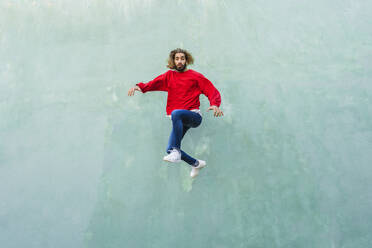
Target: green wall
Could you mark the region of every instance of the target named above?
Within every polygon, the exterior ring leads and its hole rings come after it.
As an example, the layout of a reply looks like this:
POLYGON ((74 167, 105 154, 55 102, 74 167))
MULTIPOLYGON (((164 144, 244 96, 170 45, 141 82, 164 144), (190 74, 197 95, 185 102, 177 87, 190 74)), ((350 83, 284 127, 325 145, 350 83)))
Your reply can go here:
POLYGON ((372 247, 372 148, 372 66, 372 2, 360 0, 269 1, 185 0, 100 0, 70 1, 54 0, 27 1, 1 0, 0 8, 0 246, 6 248, 33 247, 79 247, 100 248, 133 247, 270 248, 274 247, 359 248, 372 247), (207 166, 195 180, 189 178, 190 167, 186 163, 168 164, 162 161, 171 127, 170 120, 165 117, 166 92, 137 93, 134 97, 127 97, 127 90, 139 81, 148 81, 165 72, 168 53, 178 47, 189 49, 195 58, 195 65, 191 67, 208 77, 221 92, 224 118, 215 118, 206 110, 209 105, 207 98, 201 95, 202 125, 189 131, 181 145, 185 151, 207 162, 207 166))

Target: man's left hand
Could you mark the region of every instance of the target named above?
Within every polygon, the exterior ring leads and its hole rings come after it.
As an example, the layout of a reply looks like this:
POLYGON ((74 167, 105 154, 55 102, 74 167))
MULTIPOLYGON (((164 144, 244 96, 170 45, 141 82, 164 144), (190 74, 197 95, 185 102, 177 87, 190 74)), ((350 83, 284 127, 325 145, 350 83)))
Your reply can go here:
POLYGON ((214 111, 214 115, 215 117, 219 117, 224 115, 223 112, 219 109, 220 108, 214 105, 213 105, 209 107, 207 111, 212 110, 214 111))

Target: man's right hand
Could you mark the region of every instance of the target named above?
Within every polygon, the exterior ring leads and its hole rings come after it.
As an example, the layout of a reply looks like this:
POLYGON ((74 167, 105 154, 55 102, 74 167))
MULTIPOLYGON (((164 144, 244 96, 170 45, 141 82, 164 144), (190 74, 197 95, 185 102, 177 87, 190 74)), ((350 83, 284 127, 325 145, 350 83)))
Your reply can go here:
POLYGON ((142 92, 139 86, 136 85, 135 87, 131 88, 128 92, 128 96, 133 96, 136 90, 142 92))

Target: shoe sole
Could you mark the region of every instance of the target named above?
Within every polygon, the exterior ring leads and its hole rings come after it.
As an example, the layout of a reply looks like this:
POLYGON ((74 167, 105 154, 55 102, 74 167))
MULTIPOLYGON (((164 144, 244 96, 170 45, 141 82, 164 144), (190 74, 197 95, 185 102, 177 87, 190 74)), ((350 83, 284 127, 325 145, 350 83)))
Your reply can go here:
POLYGON ((165 159, 162 160, 170 163, 178 163, 182 161, 183 160, 172 161, 165 159))
POLYGON ((191 176, 191 175, 189 176, 193 179, 196 178, 199 174, 201 170, 202 169, 206 167, 206 164, 198 168, 199 169, 198 174, 194 175, 196 176, 191 176))

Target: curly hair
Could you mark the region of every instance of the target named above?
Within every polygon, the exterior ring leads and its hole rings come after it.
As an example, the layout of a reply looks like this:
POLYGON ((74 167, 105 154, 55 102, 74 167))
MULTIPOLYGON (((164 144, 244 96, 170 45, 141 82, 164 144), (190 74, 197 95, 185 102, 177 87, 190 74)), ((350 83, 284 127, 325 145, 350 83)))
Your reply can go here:
POLYGON ((168 59, 168 63, 167 67, 171 69, 176 69, 176 66, 174 62, 175 56, 177 53, 181 53, 185 54, 186 64, 186 65, 190 65, 194 63, 194 59, 191 54, 191 53, 184 49, 178 48, 173 50, 172 50, 169 55, 168 59))

